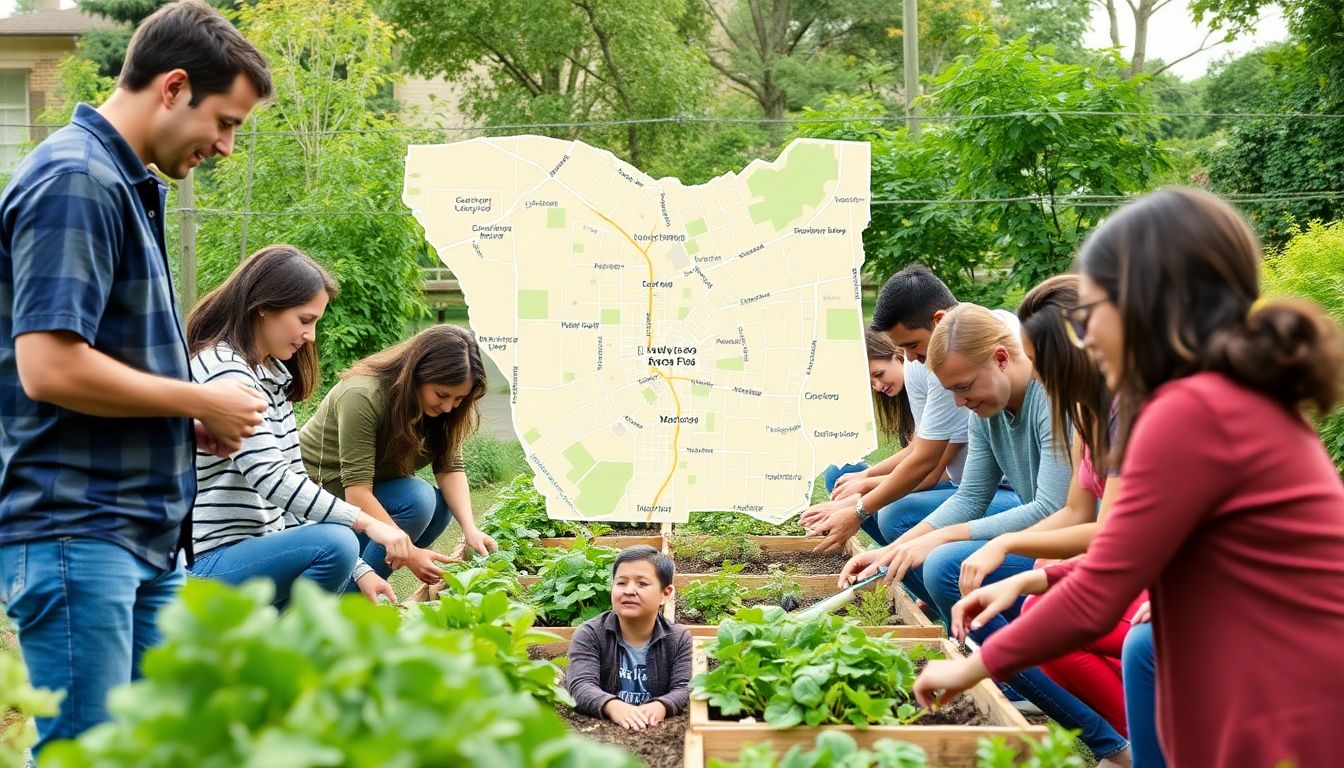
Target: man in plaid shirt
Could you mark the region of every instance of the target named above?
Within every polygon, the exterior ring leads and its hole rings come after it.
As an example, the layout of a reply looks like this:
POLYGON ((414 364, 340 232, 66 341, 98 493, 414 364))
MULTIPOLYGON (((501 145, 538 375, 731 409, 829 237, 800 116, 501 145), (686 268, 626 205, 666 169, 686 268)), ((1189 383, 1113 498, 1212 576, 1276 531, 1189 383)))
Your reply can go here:
POLYGON ((164 239, 165 186, 149 167, 178 180, 209 156, 231 154, 235 129, 272 87, 265 59, 217 12, 199 0, 182 0, 159 9, 135 30, 115 93, 98 109, 79 104, 71 123, 49 137, 23 162, 0 197, 0 598, 15 626, 32 683, 65 692, 59 717, 38 719, 39 751, 53 739, 72 738, 107 717, 107 691, 138 676, 139 658, 158 638, 154 614, 175 595, 183 580, 181 561, 190 558, 190 509, 195 496, 194 444, 226 456, 259 424, 266 403, 237 383, 191 384, 182 325, 173 294, 164 239))

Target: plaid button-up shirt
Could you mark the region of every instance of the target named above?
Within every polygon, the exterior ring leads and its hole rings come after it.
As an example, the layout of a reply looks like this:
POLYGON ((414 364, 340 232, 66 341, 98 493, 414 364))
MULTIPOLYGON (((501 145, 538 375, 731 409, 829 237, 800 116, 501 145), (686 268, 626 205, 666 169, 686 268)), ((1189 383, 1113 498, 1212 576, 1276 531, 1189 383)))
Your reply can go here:
POLYGON ((195 496, 194 439, 189 418, 106 418, 90 416, 28 398, 21 385, 16 365, 15 339, 24 333, 66 331, 79 335, 95 349, 131 367, 160 376, 189 380, 187 349, 171 281, 164 239, 166 186, 150 172, 115 128, 90 106, 80 104, 71 123, 48 137, 24 160, 0 196, 0 545, 67 536, 93 538, 113 542, 158 568, 172 568, 182 542, 181 533, 195 496))

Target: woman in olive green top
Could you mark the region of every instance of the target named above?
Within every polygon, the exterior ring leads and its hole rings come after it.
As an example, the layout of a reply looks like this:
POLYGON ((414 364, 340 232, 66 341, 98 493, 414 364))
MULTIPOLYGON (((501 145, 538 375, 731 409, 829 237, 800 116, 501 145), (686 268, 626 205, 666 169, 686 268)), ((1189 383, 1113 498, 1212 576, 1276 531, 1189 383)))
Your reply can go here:
POLYGON ((416 544, 409 559, 388 564, 382 546, 360 537, 364 560, 384 577, 404 565, 425 583, 438 583, 442 572, 435 562, 449 562, 448 557, 429 549, 448 526, 450 513, 462 528, 466 546, 483 555, 497 548, 494 541, 475 526, 461 451, 465 438, 479 426, 478 400, 486 393, 486 377, 478 345, 468 330, 443 324, 426 329, 409 340, 360 361, 343 374, 299 433, 305 469, 320 485, 378 519, 396 523, 416 544), (431 464, 438 489, 416 475, 417 471, 431 464))

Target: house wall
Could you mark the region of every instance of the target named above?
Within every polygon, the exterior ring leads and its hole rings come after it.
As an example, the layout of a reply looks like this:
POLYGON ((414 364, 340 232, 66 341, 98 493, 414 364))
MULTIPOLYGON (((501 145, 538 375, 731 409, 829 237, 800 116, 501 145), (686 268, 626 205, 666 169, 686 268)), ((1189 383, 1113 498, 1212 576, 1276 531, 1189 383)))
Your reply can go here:
MULTIPOLYGON (((7 37, 0 37, 0 69, 20 69, 29 71, 29 123, 35 122, 44 109, 56 102, 55 89, 58 84, 58 65, 64 57, 75 52, 77 39, 72 36, 48 37, 7 37)), ((45 137, 46 129, 32 128, 29 134, 34 141, 45 137)))

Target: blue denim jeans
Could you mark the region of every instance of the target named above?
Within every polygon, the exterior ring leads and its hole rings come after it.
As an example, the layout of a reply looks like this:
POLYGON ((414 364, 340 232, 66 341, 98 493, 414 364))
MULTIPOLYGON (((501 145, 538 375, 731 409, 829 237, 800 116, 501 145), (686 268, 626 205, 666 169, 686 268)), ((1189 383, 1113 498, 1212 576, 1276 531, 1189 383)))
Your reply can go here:
MULTIPOLYGON (((923 520, 956 492, 956 486, 948 481, 943 481, 929 489, 913 492, 884 506, 862 524, 862 529, 881 546, 891 543, 923 520)), ((996 493, 986 514, 991 515, 1019 506, 1021 502, 1017 494, 1008 489, 1000 488, 996 493)), ((822 475, 828 494, 842 475, 866 469, 868 465, 863 463, 841 465, 830 465, 822 475)))
POLYGON ((35 758, 50 741, 75 738, 89 728, 109 719, 107 700, 108 692, 139 677, 142 654, 161 640, 156 620, 159 610, 176 596, 184 581, 182 569, 164 570, 150 565, 113 543, 88 538, 62 537, 49 540, 0 546, 0 599, 17 628, 20 648, 34 687, 65 691, 58 716, 36 720, 39 739, 34 749, 35 758))
MULTIPOLYGON (((450 511, 439 489, 419 477, 409 476, 375 483, 372 488, 374 496, 400 528, 409 535, 416 547, 429 548, 443 533, 452 519, 450 511)), ((386 549, 381 545, 370 541, 361 534, 359 540, 363 560, 385 579, 393 570, 386 563, 386 549)))
MULTIPOLYGON (((1043 712, 1066 728, 1080 730, 1082 740, 1098 758, 1107 757, 1125 748, 1128 743, 1106 720, 1085 703, 1053 681, 1038 668, 1030 668, 1005 681, 1015 692, 1038 706, 1043 712)), ((961 598, 959 582, 961 563, 984 545, 985 541, 960 541, 937 546, 929 555, 919 576, 906 575, 905 584, 914 591, 924 590, 949 626, 952 606, 961 598)), ((984 584, 994 583, 1032 569, 1034 559, 1010 554, 1001 566, 985 578, 984 584)), ((1018 616, 1023 600, 1019 599, 1016 605, 969 635, 976 643, 983 644, 986 639, 1018 616)))
POLYGON ((269 578, 275 585, 274 605, 281 609, 288 603, 294 582, 305 577, 328 591, 339 594, 346 589, 357 558, 358 544, 355 533, 344 525, 324 523, 303 525, 215 548, 201 555, 190 569, 192 576, 217 580, 236 585, 253 578, 269 578))
POLYGON ((1135 624, 1127 633, 1122 650, 1122 673, 1126 716, 1132 747, 1133 768, 1166 768, 1166 763, 1158 739, 1155 720, 1156 712, 1155 654, 1152 623, 1135 624))

